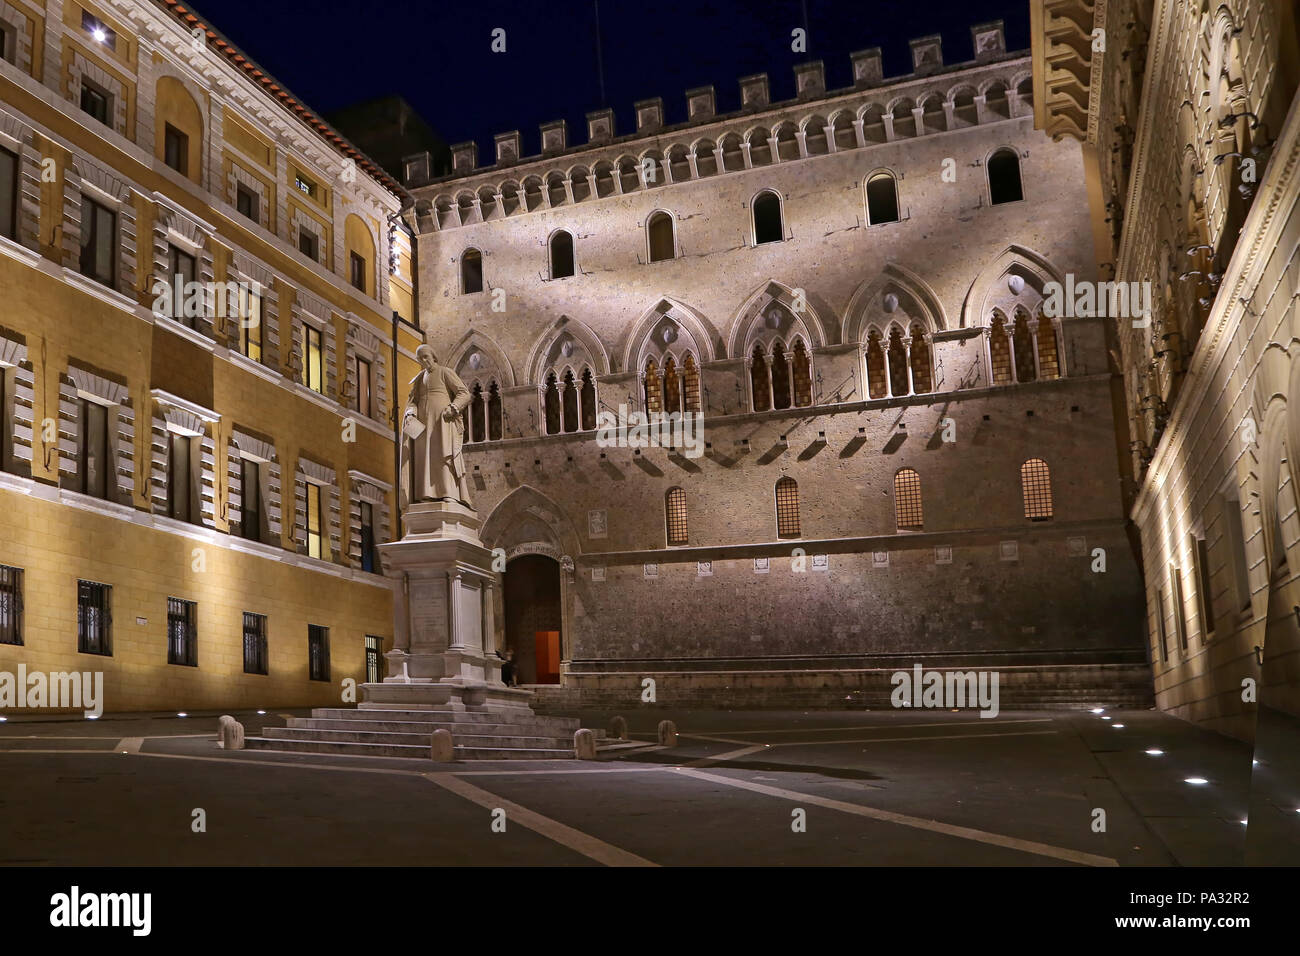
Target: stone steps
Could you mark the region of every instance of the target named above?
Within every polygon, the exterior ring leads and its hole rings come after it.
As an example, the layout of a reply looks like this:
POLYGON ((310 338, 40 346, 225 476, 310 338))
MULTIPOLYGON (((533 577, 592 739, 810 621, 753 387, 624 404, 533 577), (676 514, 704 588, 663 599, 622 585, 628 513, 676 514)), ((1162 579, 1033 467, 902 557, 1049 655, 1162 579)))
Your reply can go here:
MULTIPOLYGON (((245 744, 248 749, 355 756, 411 758, 429 760, 431 744, 367 743, 341 741, 297 740, 259 738, 247 738, 245 744)), ((472 747, 456 745, 453 750, 457 760, 575 759, 572 744, 566 749, 518 748, 496 747, 472 747)))
MULTIPOLYGON (((432 733, 374 731, 367 729, 329 729, 284 727, 268 727, 263 730, 263 738, 273 740, 399 744, 428 747, 432 733)), ((462 743, 466 746, 480 748, 535 749, 561 749, 573 746, 572 738, 549 736, 531 736, 518 733, 458 734, 453 730, 453 744, 462 743)))
MULTIPOLYGON (((574 735, 581 723, 572 717, 539 716, 523 708, 483 711, 316 708, 310 717, 289 717, 285 727, 264 727, 262 736, 245 738, 245 746, 250 749, 378 757, 398 757, 430 760, 434 731, 445 730, 452 735, 453 757, 457 760, 575 759, 574 735)), ((594 730, 597 746, 607 743, 604 730, 594 730)))

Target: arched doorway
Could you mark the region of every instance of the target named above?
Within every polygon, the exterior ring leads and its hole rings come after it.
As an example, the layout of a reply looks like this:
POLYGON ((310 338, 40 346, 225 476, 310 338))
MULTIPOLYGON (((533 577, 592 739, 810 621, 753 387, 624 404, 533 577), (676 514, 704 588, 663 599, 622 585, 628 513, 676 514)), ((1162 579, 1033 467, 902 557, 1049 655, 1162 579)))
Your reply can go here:
POLYGON ((522 684, 559 684, 562 621, 560 571, 559 562, 551 557, 535 554, 516 557, 507 563, 503 590, 505 647, 513 655, 517 683, 522 684))

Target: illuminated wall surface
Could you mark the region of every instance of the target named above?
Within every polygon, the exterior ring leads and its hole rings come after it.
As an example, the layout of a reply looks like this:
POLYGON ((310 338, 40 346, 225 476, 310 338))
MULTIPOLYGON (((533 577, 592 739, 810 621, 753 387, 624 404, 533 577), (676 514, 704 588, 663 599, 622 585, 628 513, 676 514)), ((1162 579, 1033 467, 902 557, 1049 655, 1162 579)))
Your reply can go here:
POLYGON ((0 644, 0 670, 104 670, 108 711, 337 703, 342 678, 364 679, 366 636, 392 644, 392 589, 384 576, 363 570, 362 510, 382 542, 394 522, 392 382, 409 379, 420 334, 408 323, 394 333, 393 309, 411 319, 411 243, 390 221, 401 207, 398 187, 367 161, 296 115, 214 39, 195 58, 190 28, 161 3, 106 9, 70 3, 5 5, 0 11, 5 63, 0 65, 0 171, 15 200, 0 208, 0 378, 5 426, 0 435, 0 603, 0 644), (328 627, 328 681, 309 679, 308 625, 328 627), (246 615, 264 615, 265 663, 245 659, 246 615), (193 602, 188 636, 169 628, 169 601, 193 602), (158 281, 171 287, 181 275, 180 309, 159 309, 158 281), (321 510, 313 521, 306 512, 309 484, 321 510), (393 335, 398 335, 399 369, 392 375, 393 335), (399 268, 390 280, 390 250, 399 268))

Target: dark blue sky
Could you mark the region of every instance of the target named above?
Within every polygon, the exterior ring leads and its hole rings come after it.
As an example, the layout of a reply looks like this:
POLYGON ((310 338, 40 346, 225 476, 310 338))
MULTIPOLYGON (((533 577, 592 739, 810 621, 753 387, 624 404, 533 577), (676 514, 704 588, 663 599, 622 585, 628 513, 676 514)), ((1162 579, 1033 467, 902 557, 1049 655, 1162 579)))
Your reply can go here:
POLYGON ((351 0, 198 0, 197 11, 317 112, 326 113, 359 101, 394 93, 402 93, 449 143, 475 139, 485 160, 493 155, 492 135, 517 127, 523 132, 525 156, 538 151, 538 123, 563 118, 569 122, 570 142, 585 142, 585 112, 608 105, 615 109, 619 134, 634 130, 633 101, 662 96, 670 123, 685 120, 685 89, 714 84, 720 113, 738 109, 738 77, 767 71, 774 101, 793 96, 793 64, 822 58, 832 90, 850 84, 849 52, 880 45, 886 77, 910 71, 909 39, 937 32, 943 34, 945 60, 950 63, 971 59, 969 26, 1003 18, 1010 51, 1028 49, 1028 0, 750 0, 696 0, 598 0, 605 95, 602 99, 596 52, 596 0, 476 0, 470 3, 394 0, 362 6, 351 0), (808 53, 791 51, 791 30, 803 25, 807 11, 808 53), (507 53, 491 53, 491 31, 498 26, 506 30, 507 53), (335 65, 343 60, 375 64, 372 69, 341 71, 335 65))

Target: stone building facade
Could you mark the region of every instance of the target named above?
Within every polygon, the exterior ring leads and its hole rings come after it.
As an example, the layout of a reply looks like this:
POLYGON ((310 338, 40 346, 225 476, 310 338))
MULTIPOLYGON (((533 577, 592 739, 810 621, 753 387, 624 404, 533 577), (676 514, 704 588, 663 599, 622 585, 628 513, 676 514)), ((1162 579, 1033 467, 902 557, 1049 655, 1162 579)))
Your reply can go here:
POLYGON ((877 49, 853 56, 855 86, 828 92, 820 62, 796 68, 797 99, 772 104, 765 74, 741 79, 742 111, 718 116, 712 87, 687 92, 688 122, 666 128, 661 100, 637 103, 637 131, 617 136, 611 110, 589 114, 586 143, 570 145, 563 122, 541 127, 542 155, 521 158, 518 132, 497 136, 495 163, 481 167, 472 143, 454 147, 452 176, 407 183, 416 201, 407 218, 418 237, 421 321, 438 353, 475 392, 466 416, 467 454, 487 545, 505 551, 497 646, 514 654, 524 682, 561 683, 566 700, 630 699, 648 674, 679 701, 841 700, 879 688, 877 668, 933 659, 1008 667, 1029 685, 1079 674, 1114 693, 1150 686, 1139 626, 1141 590, 1122 511, 1105 320, 1044 315, 1048 284, 1097 274, 1085 168, 1077 142, 1057 142, 1035 129, 1031 57, 1006 53, 1000 23, 974 27, 975 61, 946 67, 936 36, 913 41, 913 74, 884 79, 877 49), (612 445, 598 426, 620 410, 701 414, 701 448, 612 445))
POLYGON ((1290 401, 1300 377, 1300 262, 1297 258, 1300 132, 1295 103, 1300 64, 1296 5, 1272 0, 1215 3, 1130 0, 1092 4, 1035 0, 1034 54, 1040 124, 1057 139, 1081 141, 1086 162, 1096 171, 1092 208, 1107 278, 1152 284, 1154 309, 1149 326, 1122 321, 1116 326, 1131 454, 1126 499, 1140 537, 1146 594, 1146 629, 1159 707, 1239 737, 1253 737, 1259 704, 1300 715, 1300 523, 1296 512, 1294 451, 1300 444, 1300 407, 1290 401), (1080 40, 1104 32, 1105 51, 1080 40))
POLYGON ((103 671, 106 709, 117 711, 338 703, 341 679, 363 680, 391 642, 393 586, 374 563, 373 544, 394 530, 392 384, 408 380, 421 335, 413 323, 413 246, 396 217, 404 202, 403 190, 209 26, 171 0, 10 0, 0 4, 0 429, 0 671, 103 671))

